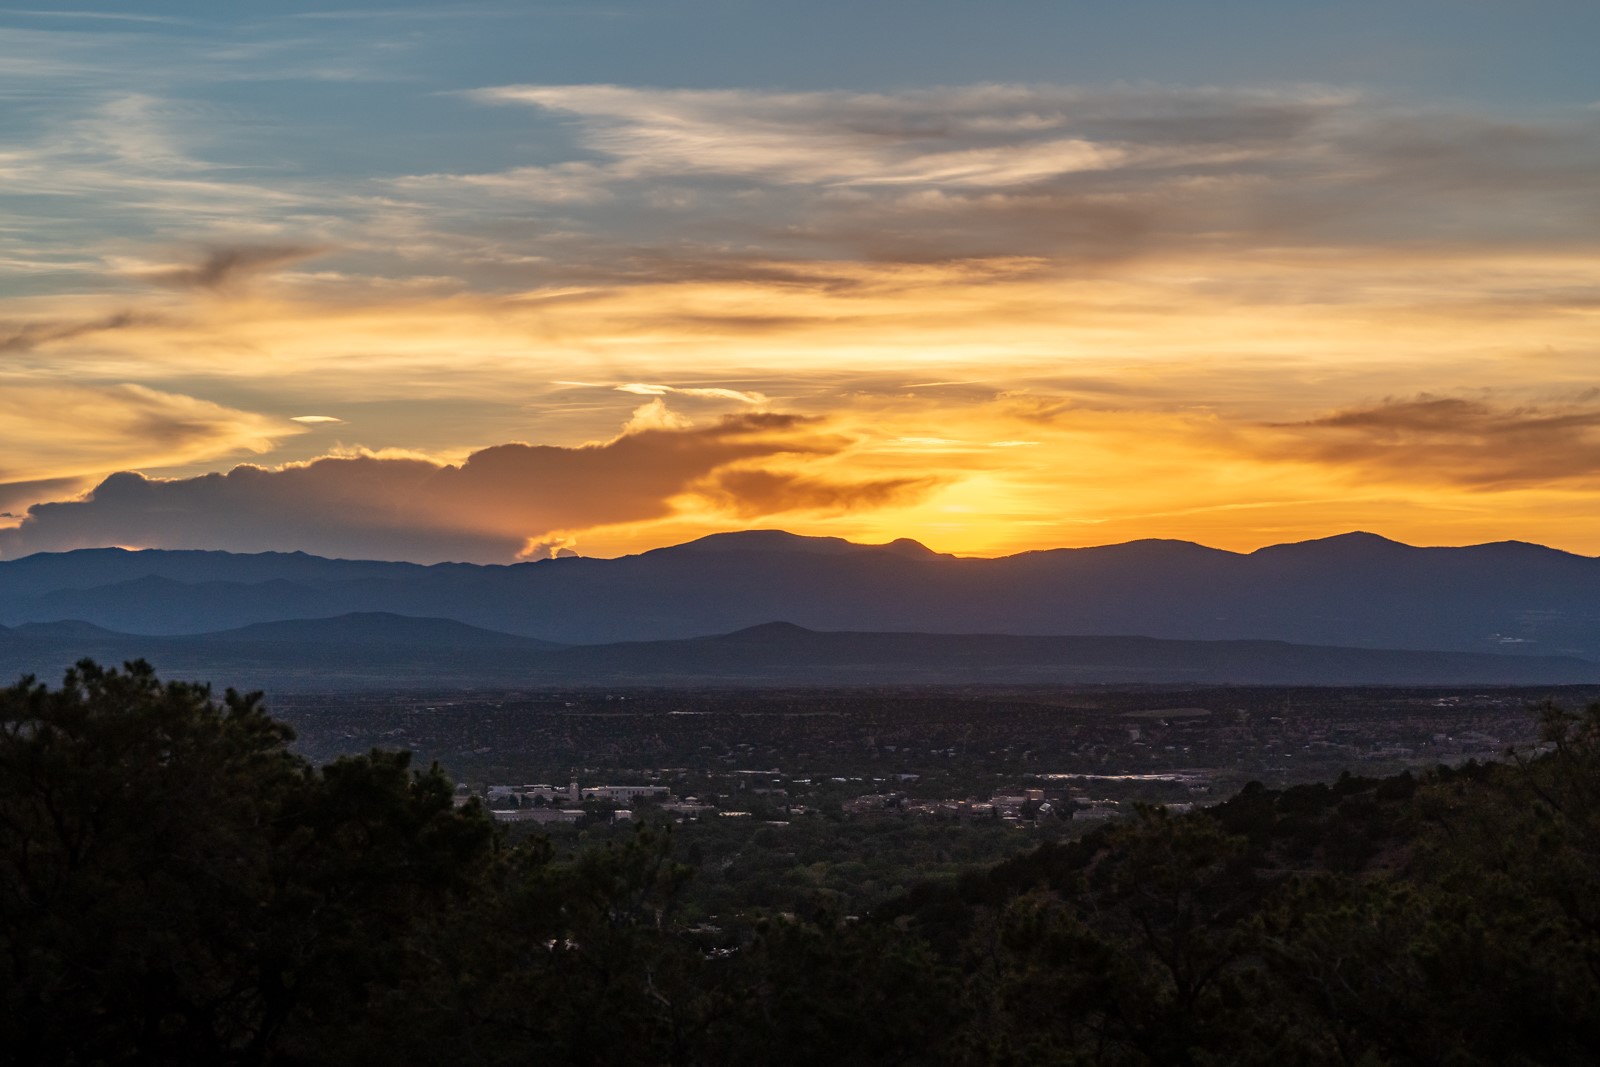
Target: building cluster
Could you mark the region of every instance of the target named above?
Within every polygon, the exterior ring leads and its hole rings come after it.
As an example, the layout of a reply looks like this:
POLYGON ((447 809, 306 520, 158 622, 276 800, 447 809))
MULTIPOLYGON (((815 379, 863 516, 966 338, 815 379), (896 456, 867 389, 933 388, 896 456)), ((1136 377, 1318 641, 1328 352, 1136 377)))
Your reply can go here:
MULTIPOLYGON (((844 813, 852 816, 893 815, 935 816, 965 821, 990 818, 1018 826, 1057 818, 1075 821, 1091 821, 1115 818, 1123 814, 1123 807, 1116 800, 1090 800, 1080 787, 1061 790, 1028 788, 1016 793, 997 793, 986 799, 915 799, 900 793, 880 793, 864 795, 844 802, 841 806, 844 813)), ((1167 806, 1188 809, 1191 804, 1167 806)))
MULTIPOLYGON (((697 808, 692 802, 674 801, 668 787, 661 785, 596 785, 584 787, 574 778, 564 788, 547 784, 491 785, 487 787, 484 797, 493 818, 502 822, 572 823, 582 819, 586 813, 582 806, 585 802, 600 801, 616 805, 611 814, 614 819, 631 817, 631 805, 642 798, 654 801, 664 808, 697 808)), ((458 800, 464 804, 469 797, 464 787, 458 791, 458 800)))
MULTIPOLYGON (((937 799, 912 793, 923 777, 913 772, 879 776, 789 777, 777 768, 755 771, 734 769, 688 781, 683 768, 660 768, 634 772, 659 780, 645 785, 581 785, 575 775, 565 787, 547 784, 489 785, 479 795, 497 821, 545 824, 572 824, 597 814, 614 821, 632 819, 638 802, 647 802, 651 810, 683 821, 712 815, 734 817, 759 814, 763 820, 780 820, 833 810, 844 817, 895 818, 936 817, 961 822, 993 820, 1021 828, 1061 820, 1090 822, 1120 817, 1136 802, 1163 804, 1171 810, 1185 810, 1193 805, 1142 795, 1127 788, 1155 780, 1188 793, 1203 793, 1211 789, 1206 773, 1190 771, 1146 774, 1044 774, 1040 785, 1005 789, 987 795, 937 799), (837 792, 859 783, 874 791, 840 798, 837 792)), ((458 803, 467 803, 471 795, 464 784, 458 791, 458 803)))
MULTIPOLYGON (((1084 706, 1042 699, 959 698, 943 693, 873 696, 801 693, 630 696, 627 702, 568 693, 563 701, 490 704, 448 707, 433 702, 380 732, 376 719, 367 730, 386 743, 430 741, 456 753, 456 772, 482 783, 525 773, 556 784, 472 786, 498 820, 557 824, 592 818, 629 819, 641 804, 670 818, 773 822, 814 813, 847 818, 937 818, 952 821, 993 820, 1020 827, 1113 819, 1144 803, 1174 810, 1216 802, 1252 780, 1276 787, 1300 781, 1328 781, 1347 768, 1369 775, 1395 773, 1403 767, 1499 757, 1510 745, 1525 747, 1538 735, 1522 694, 1421 691, 1286 691, 1265 689, 1196 692, 1188 699, 1155 700, 1143 694, 1075 694, 1084 706)), ((337 719, 339 745, 359 747, 368 743, 351 721, 337 719)))

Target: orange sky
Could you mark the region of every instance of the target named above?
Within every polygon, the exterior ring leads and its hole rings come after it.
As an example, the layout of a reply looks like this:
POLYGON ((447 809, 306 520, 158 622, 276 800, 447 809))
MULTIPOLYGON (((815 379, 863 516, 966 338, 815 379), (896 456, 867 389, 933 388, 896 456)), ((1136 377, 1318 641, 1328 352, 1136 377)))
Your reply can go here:
MULTIPOLYGON (((1592 311, 1486 306, 1495 275, 1513 269, 1506 259, 1369 254, 1360 278, 1380 296, 1273 303, 1259 289, 1335 286, 1323 265, 1147 261, 1119 266, 1114 277, 1071 277, 1050 265, 980 262, 908 269, 829 263, 815 267, 824 284, 723 280, 599 288, 577 295, 328 296, 301 279, 259 278, 248 292, 158 296, 130 324, 36 345, 33 358, 49 357, 51 380, 18 381, 5 393, 8 482, 44 484, 41 499, 63 499, 123 467, 174 480, 248 461, 268 468, 357 453, 457 465, 478 449, 518 440, 580 452, 642 435, 689 441, 727 419, 765 412, 804 418, 736 459, 713 455, 638 485, 627 476, 668 456, 639 454, 609 476, 630 506, 587 514, 538 503, 553 487, 513 481, 466 505, 418 496, 395 522, 478 530, 610 556, 721 530, 761 525, 875 541, 910 535, 940 550, 980 554, 1168 536, 1238 549, 1361 527, 1414 543, 1459 543, 1515 537, 1600 553, 1592 516, 1599 416, 1591 398, 1592 311), (1424 307, 1386 294, 1427 284, 1450 289, 1424 307), (84 384, 134 368, 163 385, 84 384)), ((1573 286, 1589 283, 1590 261, 1519 255, 1518 269, 1573 286)), ((79 317, 113 322, 127 307, 108 300, 79 317)))
POLYGON ((222 162, 209 156, 232 123, 148 93, 91 93, 74 123, 13 146, 0 166, 70 221, 19 223, 0 244, 14 283, 0 301, 0 556, 101 544, 308 551, 425 559, 514 560, 568 546, 598 556, 637 551, 721 530, 766 526, 873 541, 912 536, 938 550, 975 555, 1170 536, 1237 550, 1361 528, 1420 545, 1518 538, 1600 555, 1600 262, 1599 119, 1593 108, 1449 106, 1351 88, 977 85, 867 93, 504 84, 461 91, 439 106, 528 125, 528 158, 331 175, 222 162))

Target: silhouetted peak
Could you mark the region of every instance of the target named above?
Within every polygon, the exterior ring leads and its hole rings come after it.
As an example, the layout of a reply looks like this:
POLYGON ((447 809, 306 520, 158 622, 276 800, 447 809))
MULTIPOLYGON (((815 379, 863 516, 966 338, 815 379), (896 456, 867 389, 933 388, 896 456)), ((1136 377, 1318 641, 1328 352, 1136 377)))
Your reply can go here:
POLYGON ((15 633, 32 638, 69 640, 102 638, 109 636, 123 636, 116 632, 92 623, 80 620, 63 620, 58 621, 22 623, 13 629, 15 633))
POLYGON ((1146 538, 1097 547, 1089 551, 1103 552, 1135 557, 1182 558, 1201 556, 1230 555, 1224 551, 1182 539, 1146 538))
POLYGON ((932 558, 940 555, 918 541, 910 538, 899 538, 886 544, 861 547, 874 549, 912 558, 932 558))
POLYGON ((864 544, 829 536, 803 536, 780 530, 748 530, 713 534, 656 552, 690 551, 695 552, 776 552, 815 555, 842 555, 868 552, 887 553, 907 558, 932 559, 943 555, 910 538, 900 538, 884 544, 864 544))
POLYGON ((78 561, 128 557, 150 550, 136 550, 119 547, 97 547, 35 552, 0 562, 11 564, 30 563, 36 565, 56 560, 70 559, 78 561))
POLYGON ((780 643, 802 637, 814 636, 819 632, 785 621, 775 621, 745 628, 719 637, 718 640, 746 643, 780 643))
POLYGON ((835 537, 809 537, 778 530, 747 530, 713 534, 676 546, 655 551, 670 552, 682 551, 707 552, 788 552, 833 555, 854 551, 860 547, 844 539, 835 537))
POLYGON ((445 647, 462 645, 556 647, 553 643, 491 630, 447 618, 406 615, 382 611, 346 613, 336 616, 292 619, 250 624, 243 627, 189 636, 218 641, 279 641, 309 643, 374 643, 393 646, 409 645, 445 647))
POLYGON ((1507 560, 1526 560, 1565 559, 1588 561, 1594 559, 1580 554, 1520 540, 1504 540, 1469 546, 1469 550, 1482 554, 1489 554, 1507 560))
POLYGON ((1407 552, 1418 551, 1415 547, 1367 531, 1354 531, 1327 537, 1263 547, 1250 554, 1258 557, 1279 556, 1336 558, 1367 557, 1380 553, 1407 552))
POLYGON ((1178 564, 1207 559, 1238 556, 1239 554, 1180 539, 1160 539, 1150 538, 1103 545, 1033 550, 1022 552, 1002 559, 1026 560, 1035 565, 1048 565, 1054 560, 1082 562, 1149 563, 1164 562, 1178 564))

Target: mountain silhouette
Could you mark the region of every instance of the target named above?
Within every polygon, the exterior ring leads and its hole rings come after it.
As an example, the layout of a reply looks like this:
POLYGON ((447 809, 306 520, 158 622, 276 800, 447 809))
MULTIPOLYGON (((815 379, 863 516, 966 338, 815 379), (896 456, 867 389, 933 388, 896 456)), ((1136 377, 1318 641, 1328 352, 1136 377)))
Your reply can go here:
POLYGON ((410 617, 387 612, 359 612, 328 618, 278 621, 253 624, 229 630, 191 636, 193 640, 217 644, 335 644, 349 646, 379 646, 387 648, 511 648, 523 650, 563 648, 557 643, 492 631, 447 619, 410 617))
POLYGON ((1600 664, 1569 657, 1309 646, 1277 641, 1189 641, 1130 636, 1050 636, 819 631, 784 622, 767 623, 726 634, 674 640, 567 646, 472 627, 452 620, 363 613, 323 619, 277 621, 207 634, 168 636, 120 634, 75 621, 0 629, 0 676, 54 676, 84 655, 110 664, 143 657, 171 676, 210 679, 220 686, 296 690, 626 685, 708 685, 1105 684, 1213 684, 1550 685, 1600 682, 1600 664))
POLYGON ((939 555, 910 540, 871 545, 764 530, 722 534, 618 559, 566 558, 499 566, 331 560, 304 554, 89 550, 0 562, 0 625, 79 619, 114 630, 152 635, 195 634, 276 621, 376 612, 446 619, 488 630, 572 645, 678 639, 728 633, 781 618, 817 631, 1139 636, 1179 640, 1272 640, 1328 646, 1600 657, 1600 560, 1515 541, 1456 548, 1418 548, 1362 532, 1235 553, 1175 540, 1143 540, 1099 547, 1035 551, 994 559, 939 555))

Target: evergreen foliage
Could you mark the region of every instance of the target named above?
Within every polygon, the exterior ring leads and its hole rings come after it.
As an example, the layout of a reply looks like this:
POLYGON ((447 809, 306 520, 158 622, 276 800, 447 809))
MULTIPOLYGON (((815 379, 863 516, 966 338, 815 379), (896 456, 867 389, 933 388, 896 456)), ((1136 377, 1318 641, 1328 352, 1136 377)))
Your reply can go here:
POLYGON ((266 715, 259 696, 160 682, 144 663, 110 671, 84 661, 56 691, 29 680, 0 693, 0 1043, 13 1063, 402 1063, 875 1064, 1567 1064, 1600 1060, 1600 705, 1579 713, 1543 707, 1546 746, 1536 758, 1272 791, 1255 784, 1216 808, 1176 817, 1161 809, 957 878, 920 884, 861 920, 822 906, 803 916, 770 920, 735 946, 715 944, 673 916, 691 868, 674 861, 670 827, 643 824, 625 840, 562 856, 543 838, 509 844, 475 803, 457 808, 441 771, 412 769, 407 754, 377 751, 316 769, 289 752, 290 731, 266 715))

